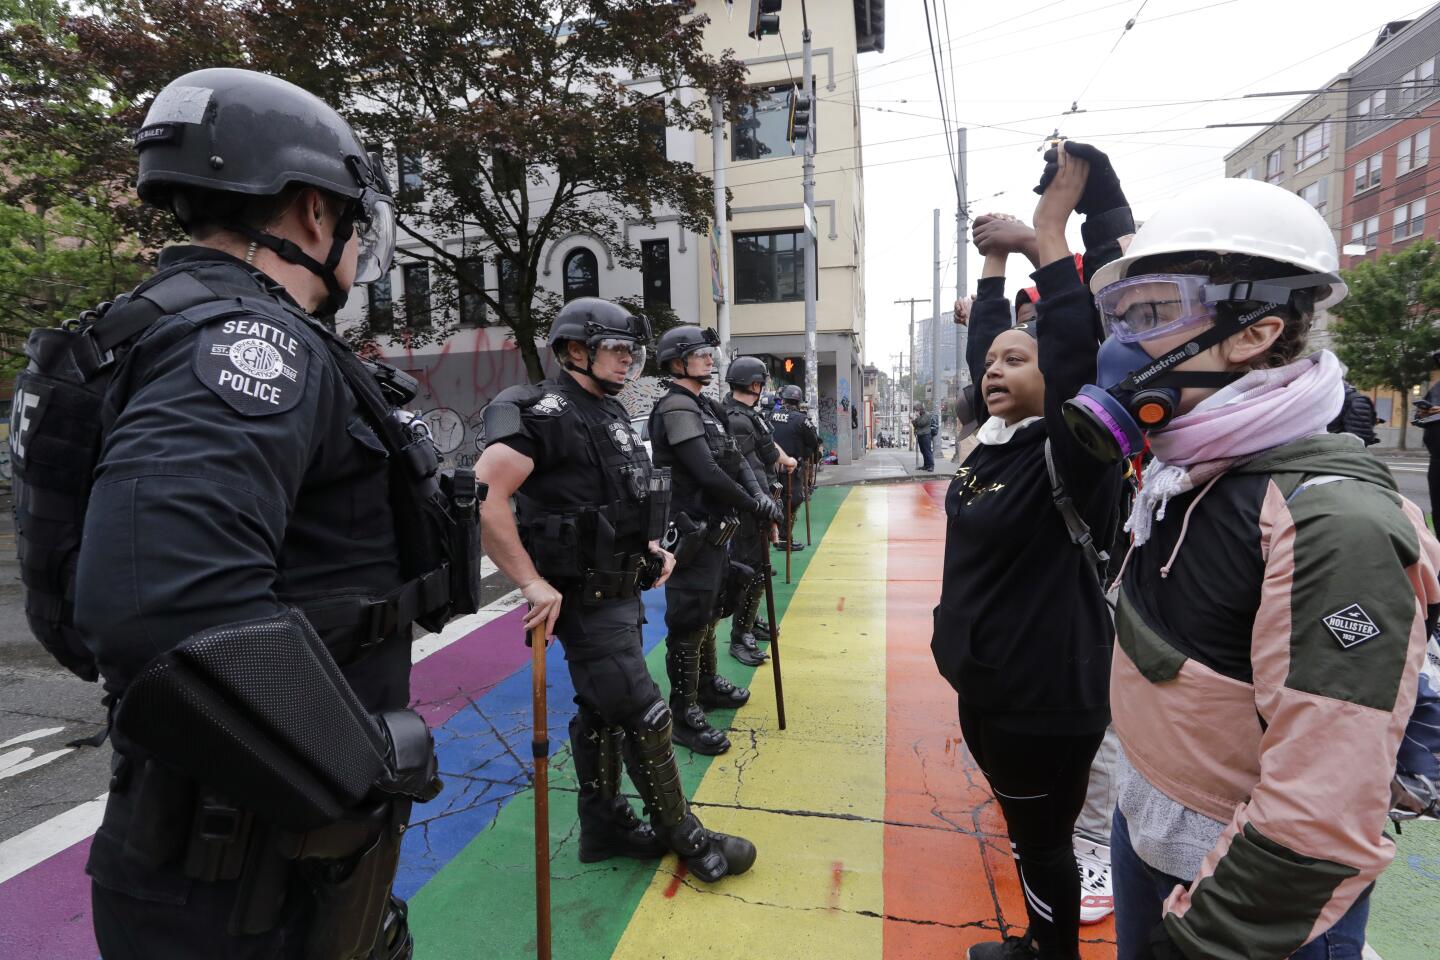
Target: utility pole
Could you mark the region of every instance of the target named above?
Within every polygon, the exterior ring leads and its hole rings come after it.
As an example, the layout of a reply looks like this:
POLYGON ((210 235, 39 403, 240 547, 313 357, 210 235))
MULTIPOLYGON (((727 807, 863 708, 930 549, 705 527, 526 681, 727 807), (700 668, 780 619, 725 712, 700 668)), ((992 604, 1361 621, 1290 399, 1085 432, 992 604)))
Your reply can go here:
POLYGON ((910 299, 898 299, 894 301, 897 305, 909 303, 910 309, 910 315, 907 348, 909 358, 908 365, 911 376, 909 395, 906 399, 904 410, 907 427, 907 435, 910 435, 911 446, 915 438, 908 431, 909 418, 908 414, 914 402, 914 392, 916 384, 914 360, 915 351, 914 318, 915 305, 920 302, 926 302, 920 298, 912 298, 910 299))
MULTIPOLYGON (((963 127, 957 129, 958 176, 957 183, 956 248, 957 253, 956 278, 956 301, 961 299, 968 294, 968 269, 967 242, 968 208, 966 172, 967 129, 963 127)), ((968 327, 956 325, 956 368, 955 395, 958 401, 961 390, 969 381, 969 370, 964 358, 968 336, 968 327)), ((957 438, 952 460, 957 463, 961 460, 960 446, 957 438)), ((959 425, 957 417, 956 434, 958 439, 959 425)))
POLYGON ((720 342, 716 381, 724 384, 730 356, 730 329, 729 264, 726 216, 725 157, 724 144, 724 113, 721 98, 717 95, 711 95, 714 204, 714 227, 712 231, 712 244, 718 237, 718 248, 715 252, 718 262, 717 332, 720 342))
POLYGON ((940 325, 940 289, 942 264, 941 260, 940 233, 940 209, 936 207, 933 211, 933 235, 934 263, 932 297, 932 329, 931 333, 932 375, 932 414, 940 423, 944 396, 942 344, 942 329, 940 325))
MULTIPOLYGON (((804 257, 805 283, 804 313, 805 387, 807 402, 818 423, 820 416, 818 381, 816 298, 818 278, 818 247, 814 206, 814 156, 816 105, 812 66, 812 35, 809 28, 805 2, 801 0, 802 20, 803 80, 811 115, 804 143, 803 175, 803 197, 805 225, 805 253, 804 257)), ((841 429, 837 394, 837 443, 845 431, 841 429)))

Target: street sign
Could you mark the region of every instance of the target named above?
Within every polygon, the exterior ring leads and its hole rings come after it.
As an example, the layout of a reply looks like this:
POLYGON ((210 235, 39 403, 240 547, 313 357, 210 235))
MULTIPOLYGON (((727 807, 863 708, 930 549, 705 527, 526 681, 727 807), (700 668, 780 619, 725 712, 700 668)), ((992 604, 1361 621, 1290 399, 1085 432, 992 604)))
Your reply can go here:
POLYGON ((805 228, 813 237, 817 236, 815 217, 813 206, 807 203, 803 206, 805 228))

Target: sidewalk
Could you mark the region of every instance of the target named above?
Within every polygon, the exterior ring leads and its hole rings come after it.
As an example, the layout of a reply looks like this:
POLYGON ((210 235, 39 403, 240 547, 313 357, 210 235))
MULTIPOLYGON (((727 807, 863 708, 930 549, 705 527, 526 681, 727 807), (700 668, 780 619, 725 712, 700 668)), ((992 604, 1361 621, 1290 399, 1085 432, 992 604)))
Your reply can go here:
POLYGON ((905 449, 873 449, 865 451, 864 456, 846 465, 822 465, 817 476, 817 484, 821 486, 898 482, 953 476, 958 465, 950 459, 954 448, 947 444, 943 450, 936 450, 934 473, 917 470, 917 451, 905 449))

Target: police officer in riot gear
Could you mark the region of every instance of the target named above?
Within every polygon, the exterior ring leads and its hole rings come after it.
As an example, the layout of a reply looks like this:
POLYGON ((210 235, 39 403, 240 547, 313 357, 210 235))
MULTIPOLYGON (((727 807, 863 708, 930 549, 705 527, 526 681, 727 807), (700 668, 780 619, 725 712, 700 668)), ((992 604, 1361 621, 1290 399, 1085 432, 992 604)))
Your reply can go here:
MULTIPOLYGON (((799 463, 775 443, 769 422, 756 409, 768 374, 764 362, 755 357, 738 357, 727 368, 726 380, 732 391, 724 403, 729 430, 754 474, 771 491, 778 489, 778 472, 792 473, 799 463)), ((734 584, 737 593, 732 617, 730 655, 743 664, 753 666, 763 663, 767 656, 758 647, 754 629, 764 590, 764 551, 768 549, 772 524, 760 522, 753 514, 742 515, 740 530, 731 544, 732 571, 743 571, 740 581, 734 584)))
MULTIPOLYGON (((775 440, 784 450, 793 451, 798 459, 809 462, 817 461, 820 448, 819 436, 803 410, 804 393, 800 387, 792 384, 784 387, 780 393, 782 407, 771 416, 775 440)), ((801 506, 810 495, 800 473, 791 478, 789 490, 790 504, 790 529, 785 531, 777 549, 785 549, 788 541, 791 552, 804 549, 804 544, 793 542, 791 534, 801 506)))
POLYGON ((760 479, 756 478, 727 428, 728 417, 718 402, 701 392, 714 373, 717 338, 713 330, 679 326, 663 333, 656 348, 661 371, 671 377, 667 392, 653 407, 648 427, 655 464, 673 469, 672 532, 678 565, 666 588, 667 670, 671 684, 671 705, 675 718, 674 740, 699 753, 713 755, 725 752, 731 745, 724 733, 709 724, 703 710, 744 705, 750 693, 717 674, 715 635, 729 563, 726 546, 738 529, 739 515, 747 512, 766 524, 778 520, 781 513, 760 479))
POLYGON ((647 670, 642 646, 640 590, 666 582, 675 558, 657 543, 666 526, 670 488, 668 471, 653 468, 615 395, 644 367, 648 323, 615 303, 582 297, 566 304, 551 325, 549 344, 564 371, 550 381, 505 389, 483 412, 487 443, 477 469, 494 494, 483 518, 488 551, 499 569, 518 584, 530 605, 525 627, 541 623, 562 642, 576 692, 577 714, 568 727, 579 782, 580 860, 587 863, 619 856, 648 859, 674 849, 694 875, 709 882, 747 870, 756 854, 748 840, 705 830, 686 802, 671 742, 672 714, 647 670), (619 789, 622 758, 652 820, 641 822, 619 789), (502 504, 513 492, 516 514, 502 504))
MULTIPOLYGON (((141 199, 173 212, 193 242, 163 250, 157 274, 64 344, 90 385, 106 383, 94 471, 74 585, 73 624, 114 698, 115 777, 89 857, 96 938, 106 960, 184 956, 350 958, 409 957, 413 950, 401 903, 389 894, 411 801, 432 798, 439 788, 430 733, 408 706, 412 623, 435 629, 454 613, 473 609, 464 563, 474 558, 474 488, 447 500, 457 481, 439 475, 436 451, 394 416, 376 376, 315 318, 337 309, 353 286, 386 275, 393 250, 393 218, 383 175, 338 113, 285 80, 243 70, 210 68, 182 76, 159 93, 136 137, 141 199)), ((26 385, 50 411, 33 426, 17 520, 31 560, 60 550, 34 522, 33 497, 71 495, 60 483, 43 491, 54 450, 85 451, 58 428, 77 395, 57 380, 38 377, 61 331, 36 331, 26 385)), ((51 628, 68 617, 51 609, 51 628)))

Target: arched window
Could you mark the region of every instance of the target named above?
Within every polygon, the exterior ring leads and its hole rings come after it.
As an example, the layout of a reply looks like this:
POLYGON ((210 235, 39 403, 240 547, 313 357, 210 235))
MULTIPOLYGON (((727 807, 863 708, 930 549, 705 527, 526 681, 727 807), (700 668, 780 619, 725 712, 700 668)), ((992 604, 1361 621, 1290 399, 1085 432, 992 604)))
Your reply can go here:
POLYGON ((579 297, 598 297, 598 264, 595 255, 587 249, 580 248, 569 253, 564 260, 564 298, 567 302, 579 297))

